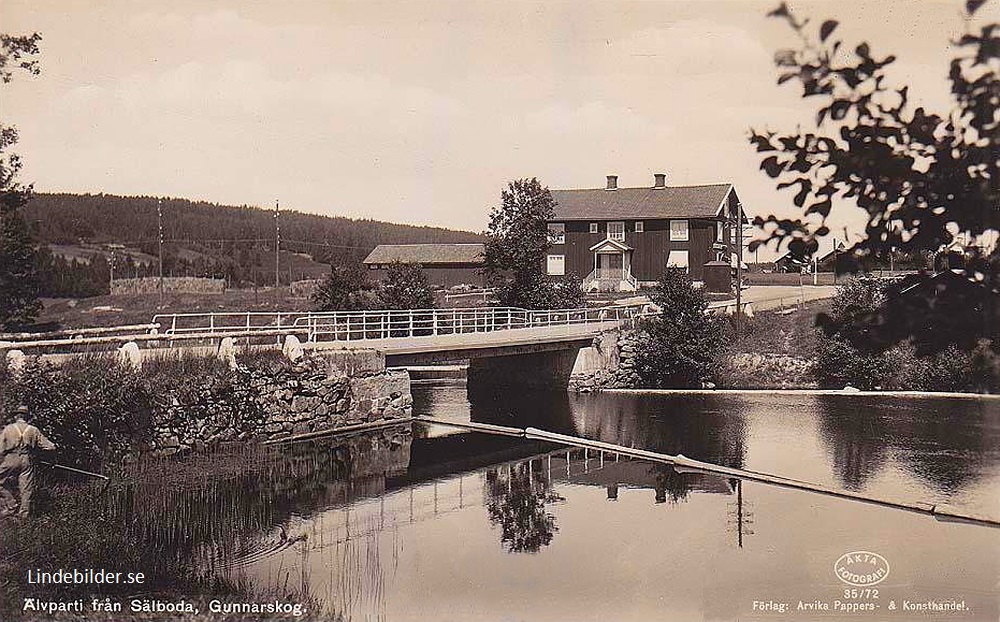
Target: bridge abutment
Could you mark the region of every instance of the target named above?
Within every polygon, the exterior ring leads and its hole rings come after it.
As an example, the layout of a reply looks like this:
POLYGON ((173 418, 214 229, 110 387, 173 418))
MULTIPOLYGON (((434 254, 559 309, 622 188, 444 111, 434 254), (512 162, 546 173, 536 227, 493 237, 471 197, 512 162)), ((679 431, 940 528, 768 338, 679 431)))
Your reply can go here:
POLYGON ((483 357, 470 359, 467 375, 469 393, 499 388, 546 389, 566 390, 579 352, 579 348, 564 349, 500 356, 483 357))

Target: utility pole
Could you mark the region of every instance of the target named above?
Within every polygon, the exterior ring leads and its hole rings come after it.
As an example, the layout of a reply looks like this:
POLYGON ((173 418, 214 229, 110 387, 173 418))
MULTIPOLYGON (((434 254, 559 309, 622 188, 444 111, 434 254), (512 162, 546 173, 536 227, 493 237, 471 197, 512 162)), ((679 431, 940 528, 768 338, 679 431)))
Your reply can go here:
POLYGON ((164 290, 163 261, 163 235, 162 212, 162 199, 158 199, 157 206, 158 234, 158 267, 159 281, 158 285, 160 301, 162 301, 164 290))
POLYGON ((735 338, 738 340, 741 334, 742 314, 742 290, 743 238, 742 205, 737 202, 736 227, 737 269, 736 272, 736 290, 735 299, 736 303, 735 324, 735 338))
POLYGON ((280 236, 279 213, 279 203, 276 198, 275 205, 275 211, 274 215, 275 221, 275 288, 280 287, 280 236))

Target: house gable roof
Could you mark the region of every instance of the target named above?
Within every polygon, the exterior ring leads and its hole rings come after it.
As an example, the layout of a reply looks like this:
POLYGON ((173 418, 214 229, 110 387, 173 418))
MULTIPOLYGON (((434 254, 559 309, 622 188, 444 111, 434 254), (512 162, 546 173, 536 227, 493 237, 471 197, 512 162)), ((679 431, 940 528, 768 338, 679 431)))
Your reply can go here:
POLYGON ((377 245, 362 262, 365 264, 386 264, 395 262, 424 265, 465 263, 482 265, 484 261, 484 244, 417 244, 395 245, 377 245))
POLYGON ((597 220, 715 218, 720 214, 722 203, 734 189, 731 183, 655 188, 648 187, 608 190, 603 188, 591 189, 551 190, 551 194, 556 203, 554 220, 597 220))

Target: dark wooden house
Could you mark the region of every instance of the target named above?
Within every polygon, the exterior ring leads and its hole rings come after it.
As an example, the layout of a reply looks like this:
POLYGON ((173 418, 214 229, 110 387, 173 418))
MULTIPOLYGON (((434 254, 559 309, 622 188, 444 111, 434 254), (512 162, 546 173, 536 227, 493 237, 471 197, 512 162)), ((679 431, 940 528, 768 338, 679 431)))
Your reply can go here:
POLYGON ((484 263, 484 244, 406 244, 404 245, 378 245, 363 261, 371 276, 378 280, 384 278, 388 266, 395 262, 420 265, 430 285, 435 286, 449 287, 457 285, 470 285, 482 287, 484 279, 480 273, 484 263))
POLYGON ((555 276, 573 273, 583 278, 584 289, 588 291, 634 291, 641 286, 656 283, 668 265, 687 269, 694 280, 702 281, 706 263, 722 261, 735 268, 739 255, 737 233, 747 220, 733 185, 728 183, 691 186, 666 186, 666 175, 656 174, 651 187, 618 188, 616 176, 608 176, 606 188, 558 190, 550 191, 556 203, 554 218, 548 223, 550 242, 546 265, 547 274, 555 276))

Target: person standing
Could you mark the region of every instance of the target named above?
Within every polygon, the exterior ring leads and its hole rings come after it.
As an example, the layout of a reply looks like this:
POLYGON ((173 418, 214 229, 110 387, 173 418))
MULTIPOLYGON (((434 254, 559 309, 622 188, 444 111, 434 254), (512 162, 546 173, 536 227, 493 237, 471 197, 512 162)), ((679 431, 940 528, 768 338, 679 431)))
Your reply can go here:
MULTIPOLYGON (((21 405, 16 409, 14 422, 4 427, 0 434, 0 487, 8 480, 16 477, 20 496, 19 516, 26 517, 30 514, 32 496, 34 492, 36 483, 35 454, 40 450, 50 451, 55 450, 55 445, 44 436, 39 429, 29 423, 30 413, 27 406, 21 405)), ((4 501, 8 501, 6 493, 4 501)))

